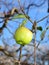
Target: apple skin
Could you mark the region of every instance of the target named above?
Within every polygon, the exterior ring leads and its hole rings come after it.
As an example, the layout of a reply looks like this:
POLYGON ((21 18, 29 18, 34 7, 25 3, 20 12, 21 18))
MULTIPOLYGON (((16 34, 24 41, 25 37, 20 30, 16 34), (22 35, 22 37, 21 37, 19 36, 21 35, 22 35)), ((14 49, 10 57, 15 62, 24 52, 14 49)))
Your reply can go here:
POLYGON ((21 27, 19 27, 16 31, 14 35, 14 38, 18 44, 25 45, 30 43, 32 39, 33 33, 27 28, 23 26, 21 27))

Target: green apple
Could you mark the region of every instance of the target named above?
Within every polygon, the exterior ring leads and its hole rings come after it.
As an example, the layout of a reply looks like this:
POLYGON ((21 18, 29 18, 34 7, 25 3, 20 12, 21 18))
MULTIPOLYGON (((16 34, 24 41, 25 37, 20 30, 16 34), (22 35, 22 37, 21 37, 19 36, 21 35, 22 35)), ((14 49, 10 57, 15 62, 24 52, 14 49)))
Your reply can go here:
POLYGON ((14 38, 18 44, 25 45, 30 43, 32 39, 33 33, 27 28, 23 26, 21 27, 19 27, 16 31, 14 35, 14 38))

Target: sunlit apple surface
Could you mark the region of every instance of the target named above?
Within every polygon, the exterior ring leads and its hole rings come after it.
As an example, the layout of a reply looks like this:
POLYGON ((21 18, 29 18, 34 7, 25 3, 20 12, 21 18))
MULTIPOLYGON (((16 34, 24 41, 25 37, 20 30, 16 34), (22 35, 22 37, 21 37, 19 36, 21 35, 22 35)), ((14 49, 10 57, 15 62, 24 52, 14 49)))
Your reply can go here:
POLYGON ((23 27, 19 27, 16 31, 14 37, 17 43, 23 45, 29 44, 31 42, 33 34, 28 28, 21 26, 23 27))

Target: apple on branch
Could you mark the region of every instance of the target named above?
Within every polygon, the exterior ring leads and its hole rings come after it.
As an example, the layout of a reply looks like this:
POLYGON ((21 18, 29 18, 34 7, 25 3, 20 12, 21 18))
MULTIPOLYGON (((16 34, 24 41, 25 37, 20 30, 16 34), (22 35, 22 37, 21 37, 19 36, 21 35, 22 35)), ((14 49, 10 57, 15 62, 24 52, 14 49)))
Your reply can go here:
POLYGON ((14 38, 18 44, 25 45, 30 43, 32 39, 33 33, 27 28, 23 26, 20 27, 15 31, 14 38))

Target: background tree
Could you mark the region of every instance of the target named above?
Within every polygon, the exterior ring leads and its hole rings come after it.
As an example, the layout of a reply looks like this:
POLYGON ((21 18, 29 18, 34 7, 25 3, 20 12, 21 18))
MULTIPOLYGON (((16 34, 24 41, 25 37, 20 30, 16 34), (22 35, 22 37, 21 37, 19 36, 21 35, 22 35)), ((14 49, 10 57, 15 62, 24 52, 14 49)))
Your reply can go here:
POLYGON ((38 1, 31 0, 27 0, 29 1, 25 0, 21 1, 23 0, 20 1, 20 0, 15 1, 17 0, 9 0, 11 1, 7 0, 6 1, 4 0, 0 0, 0 46, 1 44, 0 49, 0 57, 1 55, 0 60, 1 60, 0 63, 1 64, 3 65, 3 61, 5 65, 6 61, 9 61, 10 64, 8 65, 12 65, 14 63, 18 64, 17 63, 20 65, 20 62, 21 61, 22 63, 21 64, 25 65, 25 63, 29 65, 29 64, 32 65, 30 64, 38 65, 42 65, 45 57, 45 55, 46 57, 49 50, 49 43, 48 45, 49 41, 49 24, 48 17, 49 15, 47 11, 48 9, 48 4, 47 6, 48 2, 47 0, 36 0, 38 1), (16 30, 20 25, 24 25, 26 27, 30 29, 30 31, 32 31, 34 36, 30 44, 26 45, 22 48, 22 54, 21 51, 21 46, 18 44, 16 42, 13 36, 14 36, 16 30), (21 54, 21 59, 20 56, 19 55, 21 54), (20 61, 19 62, 19 57, 20 59, 20 61), (6 58, 8 57, 9 59, 6 58))

